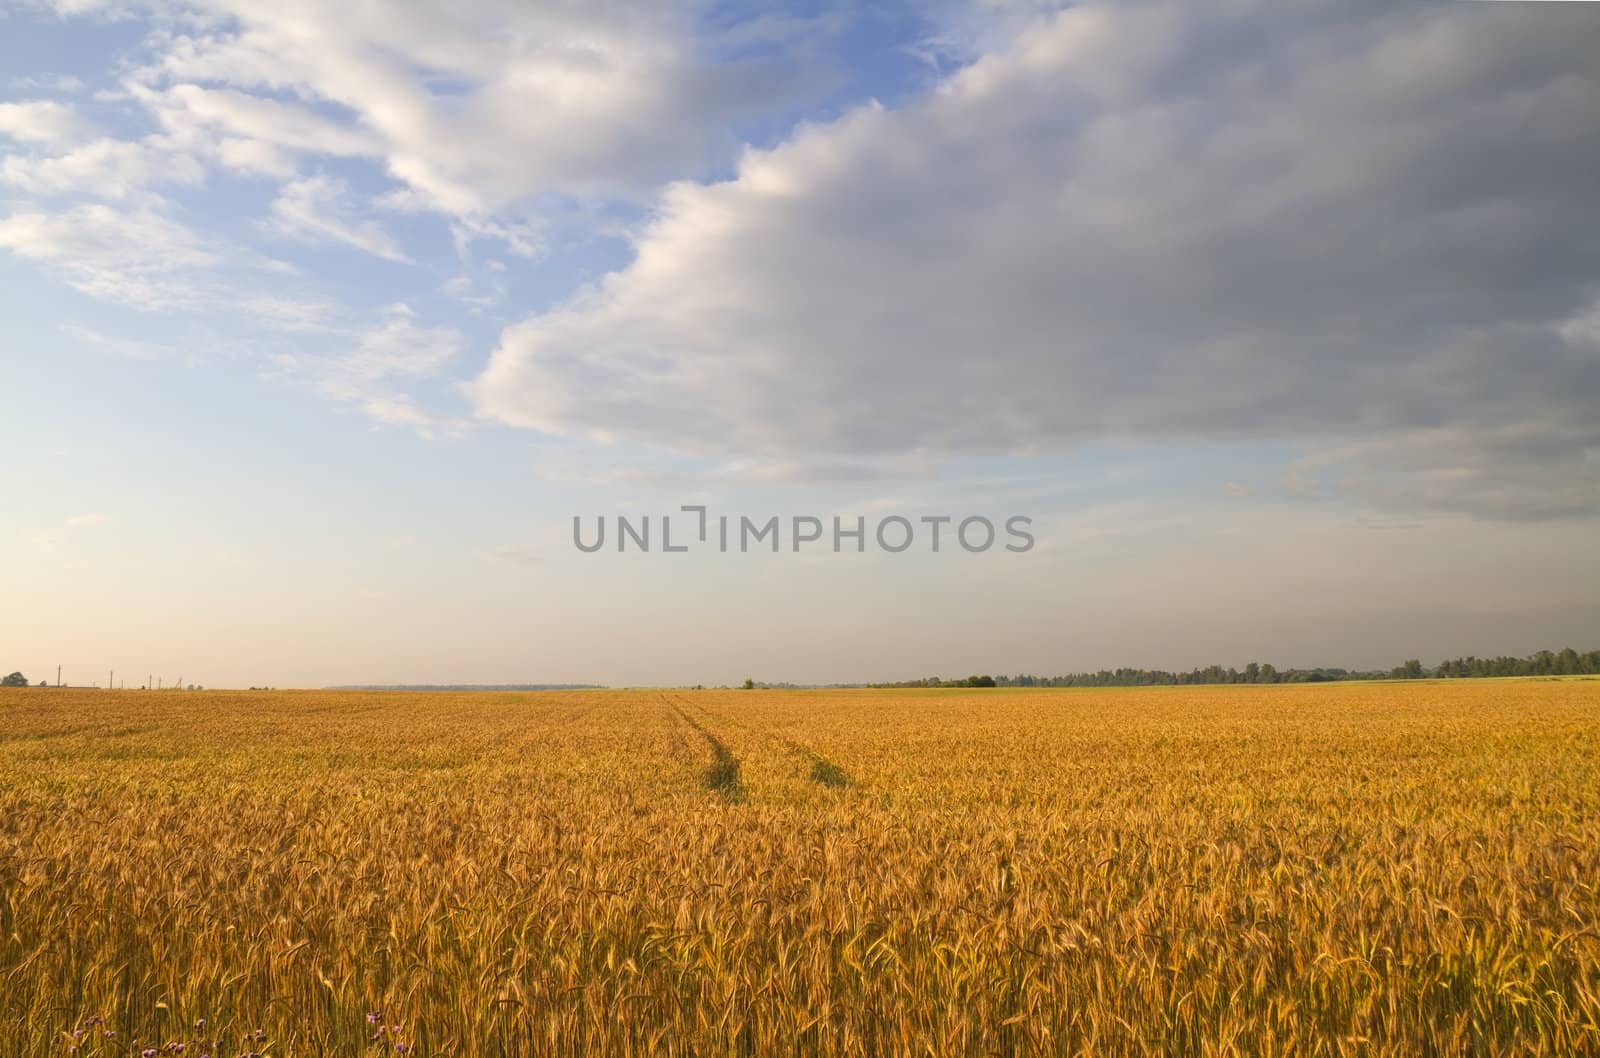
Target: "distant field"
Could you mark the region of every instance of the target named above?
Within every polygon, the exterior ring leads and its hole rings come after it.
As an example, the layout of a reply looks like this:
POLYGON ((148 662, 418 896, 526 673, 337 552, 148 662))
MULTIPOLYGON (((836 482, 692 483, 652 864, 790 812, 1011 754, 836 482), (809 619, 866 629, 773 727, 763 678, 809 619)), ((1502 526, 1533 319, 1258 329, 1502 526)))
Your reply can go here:
POLYGON ((1465 681, 1091 690, 443 693, 0 690, 0 1055, 212 1055, 643 1055, 1600 1055, 1600 681, 1465 681))

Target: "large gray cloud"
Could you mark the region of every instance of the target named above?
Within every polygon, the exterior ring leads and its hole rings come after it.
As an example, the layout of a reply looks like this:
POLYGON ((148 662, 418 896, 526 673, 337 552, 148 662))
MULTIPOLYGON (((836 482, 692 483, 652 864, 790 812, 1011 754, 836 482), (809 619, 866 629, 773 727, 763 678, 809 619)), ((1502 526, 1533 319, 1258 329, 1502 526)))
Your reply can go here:
POLYGON ((1600 210, 1594 209, 1594 174, 1600 171, 1600 11, 1455 4, 1407 9, 1234 5, 1204 13, 1189 7, 1084 5, 1043 21, 904 109, 865 108, 744 157, 734 181, 669 187, 629 266, 558 307, 509 329, 473 391, 486 416, 550 432, 612 436, 689 451, 807 458, 1040 448, 1092 438, 1291 439, 1343 462, 1342 482, 1380 501, 1514 518, 1600 510, 1600 210))

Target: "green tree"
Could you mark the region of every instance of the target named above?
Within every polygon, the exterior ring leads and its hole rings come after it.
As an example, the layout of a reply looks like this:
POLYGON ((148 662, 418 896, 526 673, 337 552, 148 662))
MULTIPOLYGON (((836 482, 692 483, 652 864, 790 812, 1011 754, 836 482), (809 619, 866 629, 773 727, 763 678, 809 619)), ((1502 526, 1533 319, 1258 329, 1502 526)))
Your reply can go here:
POLYGON ((1409 659, 1402 665, 1395 668, 1391 673, 1391 678, 1400 679, 1423 679, 1426 673, 1419 659, 1409 659))
POLYGON ((14 672, 0 679, 0 686, 11 687, 27 687, 29 684, 25 676, 19 672, 14 672))
POLYGON ((755 688, 755 684, 752 678, 746 678, 742 686, 742 689, 747 690, 751 690, 755 688))

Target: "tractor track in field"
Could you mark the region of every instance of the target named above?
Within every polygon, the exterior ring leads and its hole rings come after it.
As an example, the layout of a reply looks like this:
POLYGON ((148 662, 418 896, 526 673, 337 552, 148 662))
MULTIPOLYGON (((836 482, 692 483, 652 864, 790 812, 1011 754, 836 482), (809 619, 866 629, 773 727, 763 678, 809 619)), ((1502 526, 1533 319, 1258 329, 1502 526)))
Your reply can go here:
POLYGON ((661 699, 705 741, 711 751, 712 761, 703 776, 704 785, 728 803, 741 803, 747 799, 748 794, 740 776, 740 764, 731 749, 680 704, 663 694, 661 699))
MULTIPOLYGON (((805 761, 808 766, 807 777, 813 782, 831 789, 840 789, 854 785, 853 780, 838 764, 799 741, 763 731, 731 717, 700 707, 701 712, 720 723, 741 729, 757 737, 781 744, 791 753, 805 761)), ((689 717, 681 704, 669 702, 693 726, 705 736, 705 728, 689 717)))

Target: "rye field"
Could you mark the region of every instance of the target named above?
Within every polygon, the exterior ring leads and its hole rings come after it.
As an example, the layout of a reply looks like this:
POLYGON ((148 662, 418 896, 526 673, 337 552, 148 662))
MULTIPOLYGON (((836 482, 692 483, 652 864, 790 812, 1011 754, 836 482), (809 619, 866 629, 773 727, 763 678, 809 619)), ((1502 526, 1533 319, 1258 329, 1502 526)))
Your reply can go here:
POLYGON ((1463 681, 1091 690, 756 691, 499 693, 0 691, 0 1056, 473 1056, 1542 1055, 1600 1055, 1600 680, 1463 681))

